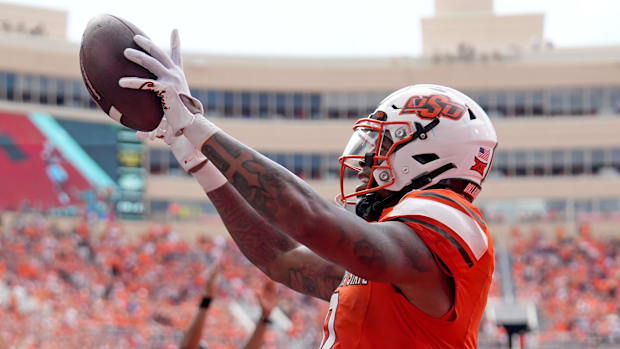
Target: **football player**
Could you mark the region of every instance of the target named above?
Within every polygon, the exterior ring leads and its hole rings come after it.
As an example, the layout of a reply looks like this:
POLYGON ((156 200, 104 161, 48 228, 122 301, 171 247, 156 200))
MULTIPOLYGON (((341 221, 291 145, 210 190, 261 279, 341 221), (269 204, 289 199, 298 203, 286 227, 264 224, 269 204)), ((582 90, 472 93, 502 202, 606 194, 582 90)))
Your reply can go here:
POLYGON ((121 87, 150 90, 161 96, 165 119, 152 136, 163 137, 181 163, 200 183, 215 206, 232 237, 246 257, 272 279, 298 291, 330 302, 321 348, 476 348, 479 324, 484 310, 494 268, 493 244, 484 219, 473 203, 489 170, 497 141, 496 133, 487 115, 477 103, 459 91, 438 85, 412 85, 399 90, 386 97, 371 115, 356 122, 354 132, 341 157, 341 204, 355 206, 356 215, 323 198, 301 179, 217 127, 203 112, 201 103, 191 96, 182 67, 178 34, 172 31, 170 56, 143 36, 135 36, 135 42, 149 54, 128 48, 124 56, 154 73, 158 79, 127 77, 118 81, 121 87), (347 170, 355 170, 361 183, 352 193, 345 192, 344 177, 347 170))

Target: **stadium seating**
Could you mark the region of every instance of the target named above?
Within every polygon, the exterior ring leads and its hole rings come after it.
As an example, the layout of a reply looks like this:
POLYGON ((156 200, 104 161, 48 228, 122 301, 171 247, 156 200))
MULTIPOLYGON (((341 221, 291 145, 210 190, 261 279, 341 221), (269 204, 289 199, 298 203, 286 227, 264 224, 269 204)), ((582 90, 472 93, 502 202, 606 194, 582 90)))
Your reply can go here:
MULTIPOLYGON (((222 268, 222 275, 219 279, 214 303, 209 312, 205 337, 210 348, 238 348, 247 338, 248 334, 234 319, 228 309, 229 302, 256 304, 253 291, 259 288, 264 277, 259 270, 247 262, 230 240, 201 238, 191 243, 180 240, 175 232, 165 227, 155 226, 138 239, 128 240, 120 226, 110 222, 104 231, 94 234, 84 221, 70 231, 61 231, 52 221, 36 214, 18 217, 9 229, 5 229, 0 236, 0 312, 4 325, 0 327, 0 343, 5 347, 62 348, 97 347, 120 348, 165 348, 178 346, 182 334, 194 316, 204 283, 204 272, 218 255, 222 268)), ((296 343, 302 347, 318 347, 326 304, 282 288, 279 306, 292 321, 292 326, 288 333, 273 328, 266 338, 268 347, 288 347, 289 343, 296 343)))
POLYGON ((583 347, 590 345, 618 345, 620 341, 620 322, 618 316, 620 300, 618 289, 620 285, 620 239, 603 240, 593 238, 587 226, 583 226, 578 237, 566 237, 562 230, 558 230, 555 237, 546 237, 536 233, 526 237, 518 233, 513 234, 511 252, 513 260, 513 277, 518 298, 534 301, 542 315, 541 332, 538 338, 538 343, 582 343, 583 347))
MULTIPOLYGON (((109 220, 102 231, 93 231, 85 219, 68 231, 58 228, 55 221, 36 213, 22 213, 0 232, 0 315, 5 321, 0 331, 0 343, 18 347, 55 348, 100 347, 173 347, 178 344, 195 311, 204 283, 205 270, 217 259, 222 264, 222 276, 218 282, 216 298, 209 314, 205 339, 211 348, 239 347, 249 334, 228 310, 232 302, 248 305, 256 304, 254 293, 264 279, 260 271, 247 261, 229 238, 203 236, 190 242, 166 226, 154 225, 142 235, 130 237, 118 223, 109 220)), ((536 233, 524 234, 514 229, 509 240, 514 286, 518 300, 535 302, 539 312, 540 328, 529 337, 542 347, 553 347, 562 343, 598 344, 611 346, 620 344, 620 322, 618 316, 620 300, 620 239, 605 240, 594 238, 588 227, 583 225, 579 237, 566 237, 561 229, 552 237, 536 233)), ((292 322, 291 330, 271 329, 267 336, 268 347, 281 348, 293 343, 302 347, 318 347, 326 304, 281 287, 280 307, 292 322)), ((481 348, 494 347, 504 341, 505 332, 486 319, 481 326, 481 348)), ((490 296, 496 300, 503 295, 497 268, 490 296)))

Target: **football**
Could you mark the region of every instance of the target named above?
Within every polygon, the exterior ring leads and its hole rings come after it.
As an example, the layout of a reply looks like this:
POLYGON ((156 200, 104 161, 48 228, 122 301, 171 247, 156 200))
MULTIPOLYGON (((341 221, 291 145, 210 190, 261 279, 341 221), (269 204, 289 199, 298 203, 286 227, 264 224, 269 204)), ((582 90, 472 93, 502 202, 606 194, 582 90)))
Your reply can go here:
POLYGON ((133 37, 137 34, 146 36, 143 32, 131 23, 114 15, 102 14, 90 20, 83 34, 79 54, 80 67, 83 80, 91 96, 99 107, 114 120, 131 129, 142 131, 151 131, 157 127, 163 116, 163 111, 160 98, 152 91, 137 90, 121 88, 118 84, 119 79, 123 77, 137 77, 155 79, 154 75, 144 68, 126 59, 123 53, 126 48, 132 48, 143 51, 134 41, 133 37))

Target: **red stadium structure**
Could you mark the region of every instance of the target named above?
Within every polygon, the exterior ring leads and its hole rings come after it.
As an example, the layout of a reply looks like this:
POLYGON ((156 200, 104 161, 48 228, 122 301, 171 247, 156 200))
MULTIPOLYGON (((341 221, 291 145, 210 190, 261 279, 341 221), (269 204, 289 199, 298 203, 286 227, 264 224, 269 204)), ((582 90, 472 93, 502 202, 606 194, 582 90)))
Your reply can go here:
POLYGON ((45 210, 56 207, 73 204, 81 201, 79 194, 91 187, 88 181, 74 166, 71 162, 63 156, 27 116, 22 114, 0 111, 0 170, 4 184, 0 189, 0 208, 15 210, 24 204, 45 210))

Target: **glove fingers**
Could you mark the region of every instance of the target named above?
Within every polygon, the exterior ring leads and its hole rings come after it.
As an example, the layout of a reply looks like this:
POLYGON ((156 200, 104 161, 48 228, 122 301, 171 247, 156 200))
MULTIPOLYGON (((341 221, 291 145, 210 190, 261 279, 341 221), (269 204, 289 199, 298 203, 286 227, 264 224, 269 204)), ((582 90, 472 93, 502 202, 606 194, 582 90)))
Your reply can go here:
POLYGON ((180 92, 179 97, 184 106, 193 114, 198 114, 196 113, 204 114, 204 110, 202 104, 199 100, 195 98, 190 95, 188 95, 181 93, 180 92))
POLYGON ((128 88, 140 90, 147 90, 155 92, 159 92, 161 90, 160 85, 156 80, 142 78, 132 77, 124 77, 119 80, 119 86, 123 88, 128 88))
POLYGON ((139 139, 150 139, 150 136, 151 132, 138 131, 137 130, 136 135, 139 139))
POLYGON ((165 74, 166 68, 161 62, 145 53, 141 51, 132 48, 128 48, 124 50, 124 55, 128 60, 137 64, 143 67, 159 77, 165 74))
POLYGON ((163 140, 166 144, 171 145, 173 141, 174 135, 171 128, 164 119, 155 131, 155 137, 163 140))
POLYGON ((168 130, 162 134, 160 138, 163 139, 163 140, 166 144, 171 145, 175 137, 175 136, 171 129, 168 130))
POLYGON ((174 29, 171 34, 170 42, 171 56, 172 63, 179 67, 182 68, 182 59, 180 49, 180 38, 177 29, 174 29))
POLYGON ((137 131, 136 135, 137 135, 139 139, 147 139, 153 141, 159 139, 163 140, 166 144, 170 145, 171 139, 171 137, 167 135, 171 133, 169 131, 168 133, 162 132, 160 133, 155 131, 147 132, 137 131))
POLYGON ((171 68, 173 64, 168 54, 156 45, 149 39, 141 35, 134 36, 134 41, 149 54, 167 68, 171 68))
POLYGON ((158 138, 160 139, 164 139, 166 134, 166 129, 161 127, 163 126, 160 123, 160 126, 152 132, 152 139, 158 138))
POLYGON ((148 132, 138 131, 136 133, 137 137, 141 139, 146 139, 153 140, 160 139, 164 140, 165 143, 170 144, 171 137, 169 136, 172 132, 166 132, 166 130, 162 128, 161 124, 158 128, 153 131, 148 132))

